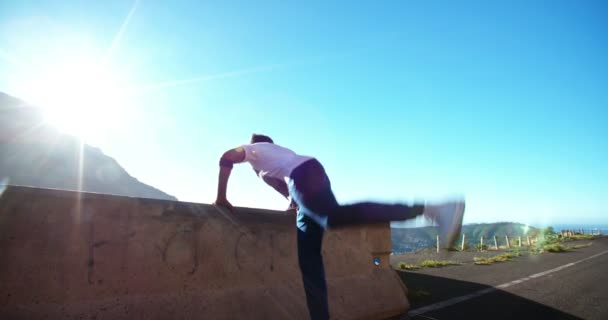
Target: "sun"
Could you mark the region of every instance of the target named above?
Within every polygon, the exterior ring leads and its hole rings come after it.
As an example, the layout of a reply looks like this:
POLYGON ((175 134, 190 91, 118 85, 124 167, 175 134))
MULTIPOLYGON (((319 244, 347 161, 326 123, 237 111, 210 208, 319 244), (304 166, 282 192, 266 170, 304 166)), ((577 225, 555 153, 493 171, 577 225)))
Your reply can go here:
POLYGON ((63 132, 76 136, 87 141, 96 140, 104 133, 128 122, 133 100, 129 90, 129 86, 123 77, 109 66, 98 61, 85 59, 88 57, 71 57, 71 59, 50 65, 31 82, 28 91, 28 97, 33 103, 42 108, 47 123, 63 132))

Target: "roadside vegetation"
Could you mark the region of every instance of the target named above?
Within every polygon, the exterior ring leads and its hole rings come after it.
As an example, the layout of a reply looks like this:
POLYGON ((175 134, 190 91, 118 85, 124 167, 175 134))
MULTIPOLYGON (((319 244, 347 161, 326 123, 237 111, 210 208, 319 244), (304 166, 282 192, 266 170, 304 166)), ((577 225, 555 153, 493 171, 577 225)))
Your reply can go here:
POLYGON ((550 243, 552 244, 547 244, 542 248, 544 252, 551 252, 555 253, 564 252, 568 251, 568 248, 560 243, 550 243))
POLYGON ((459 262, 448 260, 425 260, 420 263, 421 268, 422 267, 426 267, 435 268, 448 266, 457 265, 461 265, 461 263, 459 262))
MULTIPOLYGON (((563 236, 556 233, 551 226, 543 230, 539 230, 534 236, 536 240, 531 246, 527 246, 523 240, 520 247, 516 242, 511 242, 511 247, 509 251, 503 252, 506 247, 500 246, 502 253, 487 257, 482 257, 476 256, 472 258, 475 265, 490 265, 496 263, 507 262, 523 255, 535 254, 539 254, 547 252, 554 253, 562 253, 591 246, 593 242, 583 243, 572 243, 569 241, 592 240, 601 237, 595 235, 575 234, 567 236, 563 236)), ((447 260, 424 260, 416 264, 403 262, 399 262, 397 266, 399 270, 418 270, 424 268, 437 268, 458 265, 462 265, 462 262, 447 260)), ((482 248, 479 244, 469 247, 469 244, 465 242, 464 251, 457 245, 447 250, 454 252, 460 252, 483 251, 487 254, 495 248, 495 244, 490 246, 484 244, 482 248)))
POLYGON ((534 247, 529 250, 533 253, 541 253, 545 252, 560 253, 591 246, 592 243, 570 245, 564 244, 568 241, 581 240, 592 240, 597 238, 599 236, 591 235, 579 234, 575 234, 568 236, 560 236, 556 233, 554 231, 552 227, 546 227, 538 236, 538 242, 535 247, 534 247))
POLYGON ((572 245, 572 246, 565 245, 559 242, 554 243, 546 244, 545 245, 539 248, 533 248, 532 252, 535 253, 539 253, 548 252, 557 253, 566 252, 574 250, 588 247, 592 245, 592 243, 572 245))
POLYGON ((515 257, 519 256, 522 254, 518 251, 511 251, 513 252, 509 252, 494 256, 490 257, 474 257, 474 264, 479 265, 488 265, 493 264, 499 262, 503 262, 510 261, 515 257))
POLYGON ((398 265, 399 269, 404 270, 416 270, 421 268, 420 266, 413 264, 408 264, 404 262, 399 262, 398 265))
POLYGON ((598 237, 599 236, 594 235, 582 234, 577 234, 570 236, 564 238, 567 240, 592 240, 598 237))
POLYGON ((403 262, 399 262, 398 267, 402 270, 417 270, 423 268, 437 268, 441 267, 457 265, 461 265, 462 263, 456 261, 446 260, 424 260, 417 264, 408 264, 403 262))
POLYGON ((568 247, 571 249, 578 249, 588 247, 592 245, 592 243, 586 243, 588 244, 583 244, 575 245, 568 247))

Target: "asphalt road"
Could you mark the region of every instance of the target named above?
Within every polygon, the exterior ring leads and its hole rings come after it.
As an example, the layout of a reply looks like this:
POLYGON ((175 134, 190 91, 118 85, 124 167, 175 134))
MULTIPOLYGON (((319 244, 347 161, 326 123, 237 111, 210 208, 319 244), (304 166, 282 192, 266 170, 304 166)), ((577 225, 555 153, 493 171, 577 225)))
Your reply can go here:
POLYGON ((404 272, 399 273, 409 290, 411 303, 410 316, 412 320, 427 319, 608 319, 608 236, 591 241, 582 241, 577 243, 593 243, 590 247, 583 248, 563 253, 546 253, 519 257, 512 261, 485 266, 470 264, 459 266, 404 272))

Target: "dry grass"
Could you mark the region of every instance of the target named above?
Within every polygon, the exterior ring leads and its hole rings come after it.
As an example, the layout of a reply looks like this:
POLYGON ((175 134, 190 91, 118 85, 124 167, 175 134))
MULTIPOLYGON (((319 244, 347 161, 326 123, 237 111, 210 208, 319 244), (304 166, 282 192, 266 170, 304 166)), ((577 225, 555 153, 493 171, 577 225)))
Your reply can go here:
POLYGON ((448 260, 425 260, 420 263, 421 268, 422 267, 428 267, 435 268, 448 266, 455 265, 461 265, 461 263, 459 262, 448 260))
POLYGON ((477 265, 488 265, 499 262, 504 262, 509 261, 513 258, 520 255, 520 253, 518 252, 513 252, 511 253, 506 253, 498 255, 491 257, 474 257, 474 263, 477 265))
POLYGON ((555 243, 547 245, 546 244, 543 248, 543 251, 557 253, 564 252, 568 251, 568 247, 565 246, 560 243, 555 243))
POLYGON ((461 265, 462 263, 454 261, 442 260, 424 260, 417 264, 410 264, 403 262, 399 262, 397 266, 399 270, 417 270, 423 268, 436 268, 454 265, 461 265))
POLYGON ((421 268, 420 266, 412 264, 408 264, 403 262, 399 262, 398 265, 399 269, 404 270, 416 270, 421 268))
POLYGON ((592 245, 592 243, 588 243, 586 244, 582 244, 570 246, 569 245, 568 249, 578 249, 588 247, 592 245))
POLYGON ((592 240, 596 238, 598 236, 593 235, 577 234, 574 235, 565 237, 565 239, 570 240, 592 240))

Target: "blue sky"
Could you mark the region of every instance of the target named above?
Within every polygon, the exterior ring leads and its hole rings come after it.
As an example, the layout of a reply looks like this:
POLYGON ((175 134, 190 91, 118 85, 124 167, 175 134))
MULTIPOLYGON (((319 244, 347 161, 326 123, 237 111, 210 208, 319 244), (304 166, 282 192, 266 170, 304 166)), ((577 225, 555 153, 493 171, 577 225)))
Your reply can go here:
MULTIPOLYGON (((461 194, 467 198, 466 222, 516 221, 536 225, 563 223, 605 223, 608 188, 608 78, 608 3, 601 1, 401 1, 376 3, 268 1, 257 2, 143 1, 16 1, 0 3, 0 90, 42 105, 48 100, 42 90, 51 83, 57 92, 84 91, 77 99, 53 95, 56 104, 76 104, 88 116, 71 117, 65 110, 54 115, 68 119, 56 125, 70 132, 69 122, 78 121, 87 132, 76 132, 119 162, 132 175, 183 200, 209 203, 214 200, 217 177, 217 159, 225 149, 247 142, 252 132, 270 134, 275 141, 300 153, 316 156, 326 166, 339 201, 438 199, 446 195, 461 194), (64 70, 76 69, 74 61, 101 66, 113 74, 103 86, 94 78, 66 79, 64 70), (99 103, 119 90, 129 103, 99 103)), ((280 196, 257 180, 247 164, 234 169, 229 186, 229 198, 234 205, 280 209, 287 205, 280 196)))

